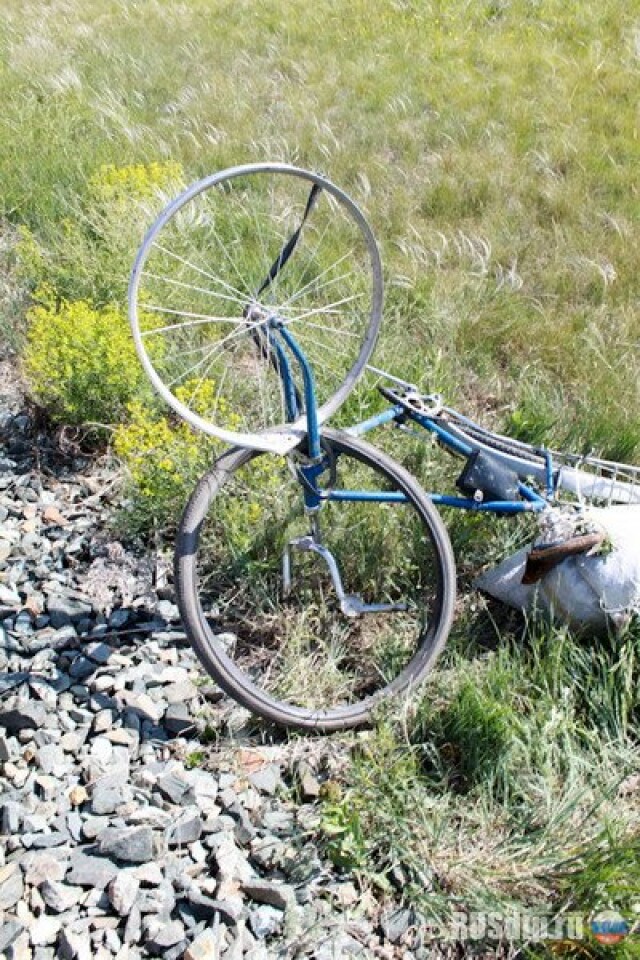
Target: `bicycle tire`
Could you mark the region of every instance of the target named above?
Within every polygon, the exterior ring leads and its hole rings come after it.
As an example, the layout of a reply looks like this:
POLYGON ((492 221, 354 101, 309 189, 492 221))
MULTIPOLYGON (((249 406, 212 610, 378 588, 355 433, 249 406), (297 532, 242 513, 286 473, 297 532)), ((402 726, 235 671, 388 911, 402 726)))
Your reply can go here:
POLYGON ((129 317, 138 357, 158 394, 194 428, 233 444, 284 453, 298 444, 306 431, 305 411, 289 411, 278 372, 279 362, 267 324, 274 314, 294 334, 315 373, 319 423, 325 421, 345 400, 362 373, 374 347, 382 313, 383 290, 382 267, 376 241, 362 212, 349 196, 323 176, 288 164, 264 163, 232 167, 194 183, 165 208, 148 231, 137 254, 129 285, 129 317))
MULTIPOLYGON (((446 527, 417 480, 391 458, 365 442, 331 429, 321 435, 325 452, 333 458, 338 485, 343 476, 369 477, 377 484, 402 493, 407 499, 406 505, 391 505, 381 521, 377 503, 371 515, 358 505, 338 504, 350 510, 331 514, 336 524, 349 522, 353 525, 336 534, 336 542, 345 542, 350 560, 357 564, 359 544, 370 558, 383 537, 388 549, 372 575, 397 590, 397 571, 411 571, 415 584, 402 584, 403 596, 417 596, 424 609, 410 606, 383 614, 362 614, 358 619, 343 617, 341 641, 347 651, 352 631, 356 646, 346 661, 354 671, 353 661, 362 667, 366 682, 379 678, 380 687, 372 691, 357 687, 350 702, 311 704, 272 693, 265 684, 275 681, 275 665, 286 659, 281 648, 271 649, 264 668, 267 679, 264 686, 256 681, 255 662, 263 663, 253 645, 267 640, 254 632, 259 619, 256 607, 250 607, 248 633, 241 651, 237 635, 233 660, 224 647, 226 615, 244 625, 243 613, 225 607, 224 575, 217 570, 217 587, 203 600, 208 579, 201 571, 208 551, 215 552, 219 542, 202 532, 224 488, 245 468, 266 459, 267 466, 282 458, 241 447, 225 453, 198 483, 184 511, 178 530, 175 557, 175 577, 178 603, 187 635, 203 666, 226 693, 256 715, 281 726, 326 732, 356 727, 369 721, 373 711, 382 700, 411 691, 428 673, 446 642, 453 616, 456 578, 454 559, 446 527), (377 661, 373 669, 367 659, 378 640, 384 645, 387 636, 400 646, 407 630, 416 632, 415 641, 390 660, 397 672, 385 674, 377 661), (398 544, 391 536, 406 530, 411 541, 398 544), (364 528, 364 516, 372 518, 372 528, 364 528)), ((323 686, 332 668, 319 658, 330 645, 324 641, 341 617, 330 610, 333 601, 330 588, 322 599, 324 614, 316 614, 317 606, 295 608, 296 617, 325 625, 325 633, 312 635, 309 645, 315 666, 312 696, 323 686)), ((282 606, 275 610, 276 629, 296 637, 295 628, 289 628, 290 611, 282 606)), ((249 509, 251 505, 239 480, 235 499, 226 500, 249 509)), ((242 589, 253 589, 253 582, 247 578, 235 593, 235 580, 228 591, 237 606, 242 589)), ((224 497, 217 518, 219 537, 226 535, 224 497)), ((270 526, 280 534, 279 518, 269 517, 270 526)), ((280 512, 292 523, 290 505, 284 505, 280 512)), ((365 582, 371 573, 353 574, 353 580, 365 582)), ((381 662, 387 663, 389 654, 381 646, 381 662)), ((274 570, 279 547, 274 545, 274 570)), ((242 558, 233 560, 244 570, 242 558)))
POLYGON ((465 436, 474 442, 497 452, 503 453, 511 457, 517 458, 526 463, 531 463, 544 466, 545 461, 538 448, 502 435, 493 433, 471 422, 465 418, 456 418, 454 411, 447 411, 447 418, 438 417, 433 419, 446 428, 454 427, 458 433, 465 436))
MULTIPOLYGON (((604 460, 596 457, 549 450, 557 494, 565 493, 581 502, 592 502, 600 505, 640 503, 640 468, 629 464, 604 460)), ((506 465, 517 472, 522 481, 532 477, 542 484, 546 483, 547 466, 545 458, 537 447, 499 435, 494 435, 468 422, 465 418, 455 419, 455 412, 448 411, 448 419, 438 421, 459 438, 470 442, 475 449, 487 449, 498 454, 506 465)))

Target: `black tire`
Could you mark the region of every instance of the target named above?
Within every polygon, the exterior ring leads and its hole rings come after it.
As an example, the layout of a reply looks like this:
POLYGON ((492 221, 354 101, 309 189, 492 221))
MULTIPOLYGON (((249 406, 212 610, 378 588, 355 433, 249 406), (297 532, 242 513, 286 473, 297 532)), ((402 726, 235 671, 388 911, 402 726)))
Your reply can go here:
POLYGON ((329 429, 322 433, 325 455, 333 464, 331 486, 356 483, 403 493, 408 502, 401 504, 326 503, 319 515, 321 522, 332 520, 328 543, 343 546, 335 552, 348 591, 355 581, 366 602, 398 602, 400 582, 405 608, 347 618, 337 607, 333 586, 323 562, 319 562, 296 589, 298 595, 278 601, 282 578, 278 573, 282 547, 303 521, 294 498, 302 500, 299 481, 291 476, 292 499, 288 499, 287 477, 292 471, 283 458, 237 447, 224 454, 200 480, 184 511, 177 535, 175 570, 178 601, 187 634, 206 670, 231 697, 260 717, 287 727, 329 732, 367 723, 379 700, 411 690, 427 675, 446 641, 453 616, 455 596, 455 564, 445 525, 416 479, 386 455, 362 441, 329 429), (292 657, 291 644, 302 659, 289 665, 284 694, 276 671, 292 657), (354 688, 340 686, 338 703, 331 702, 334 672, 342 681, 341 668, 354 688), (228 532, 246 512, 249 520, 237 533, 228 532), (231 622, 233 658, 224 650, 231 622), (242 547, 246 535, 252 536, 251 546, 242 547), (417 630, 415 642, 405 642, 417 630))

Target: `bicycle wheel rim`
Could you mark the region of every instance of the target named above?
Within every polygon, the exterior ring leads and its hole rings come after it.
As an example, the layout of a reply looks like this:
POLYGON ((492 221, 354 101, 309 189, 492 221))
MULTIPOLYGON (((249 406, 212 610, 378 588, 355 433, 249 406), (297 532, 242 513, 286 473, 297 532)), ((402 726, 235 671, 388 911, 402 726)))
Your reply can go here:
MULTIPOLYGON (((408 504, 331 504, 333 515, 322 520, 323 543, 334 553, 346 588, 371 603, 420 596, 420 608, 363 614, 358 618, 347 618, 339 608, 334 583, 315 554, 307 566, 299 553, 295 557, 294 596, 283 601, 279 594, 281 551, 291 533, 299 533, 300 514, 293 515, 278 473, 267 479, 275 459, 237 450, 225 455, 198 486, 183 516, 177 541, 176 576, 180 608, 190 639, 207 670, 232 697, 256 714, 282 725, 327 731, 363 724, 382 700, 414 688, 432 666, 449 632, 455 591, 455 574, 450 547, 444 526, 416 482, 404 470, 366 444, 330 432, 330 449, 338 455, 337 483, 370 479, 371 489, 392 489, 409 496, 408 504), (235 555, 244 575, 227 588, 219 542, 212 542, 206 530, 213 510, 221 509, 216 537, 229 528, 229 516, 221 505, 239 473, 261 463, 269 467, 261 476, 264 481, 273 483, 278 496, 268 497, 268 537, 276 539, 272 553, 251 550, 262 534, 257 514, 251 516, 251 546, 235 555), (251 584, 250 556, 257 563, 263 582, 251 584), (213 590, 206 581, 208 575, 215 579, 213 590), (228 597, 232 597, 233 609, 226 607, 228 597)), ((250 511, 256 505, 255 485, 245 483, 233 490, 234 501, 250 511)))
POLYGON ((256 301, 268 314, 277 314, 295 336, 315 371, 319 423, 336 411, 354 387, 374 347, 382 312, 383 287, 381 262, 375 239, 360 209, 342 190, 320 175, 285 164, 254 164, 230 168, 194 183, 163 211, 146 235, 136 259, 129 284, 129 316, 137 352, 151 383, 163 399, 195 428, 233 444, 281 453, 294 448, 306 431, 306 417, 302 411, 290 422, 271 344, 256 351, 255 336, 264 332, 264 325, 247 322, 242 312, 256 301), (259 290, 279 254, 298 227, 301 233, 290 258, 260 294, 259 290), (319 189, 309 212, 310 190, 319 189), (198 246, 207 243, 205 255, 198 246))

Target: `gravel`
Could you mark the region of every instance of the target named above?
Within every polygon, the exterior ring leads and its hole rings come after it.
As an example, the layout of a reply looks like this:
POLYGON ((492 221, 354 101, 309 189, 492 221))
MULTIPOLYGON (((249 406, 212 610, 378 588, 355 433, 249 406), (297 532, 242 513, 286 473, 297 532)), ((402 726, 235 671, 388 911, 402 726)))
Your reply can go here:
MULTIPOLYGON (((337 896, 335 888, 354 888, 320 854, 313 843, 322 775, 316 761, 322 749, 315 740, 269 744, 253 737, 245 714, 206 679, 181 630, 169 583, 170 556, 139 553, 116 539, 109 529, 118 477, 110 463, 64 454, 11 399, 14 408, 0 418, 0 897, 0 952, 10 960, 140 960, 150 956, 190 960, 331 956, 337 933, 358 913, 358 898, 337 896), (215 748, 200 741, 199 732, 206 725, 220 733, 215 748)), ((406 931, 407 915, 388 914, 386 939, 374 915, 361 919, 360 934, 349 933, 349 954, 391 941, 400 942, 406 931)))

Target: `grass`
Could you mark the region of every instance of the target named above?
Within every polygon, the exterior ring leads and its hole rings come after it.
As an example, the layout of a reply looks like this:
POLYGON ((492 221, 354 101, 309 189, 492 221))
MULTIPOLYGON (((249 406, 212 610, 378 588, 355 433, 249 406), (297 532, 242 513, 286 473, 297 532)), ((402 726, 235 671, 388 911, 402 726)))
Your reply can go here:
MULTIPOLYGON (((601 909, 616 909, 629 918, 638 898, 638 798, 632 775, 637 769, 636 733, 640 707, 636 681, 640 634, 637 629, 605 649, 588 650, 569 635, 533 627, 523 636, 503 634, 500 646, 492 652, 478 647, 473 657, 451 648, 416 709, 407 709, 403 719, 383 719, 366 744, 355 751, 342 795, 325 806, 326 846, 336 862, 356 872, 364 882, 412 904, 430 922, 446 923, 453 911, 561 915, 579 913, 586 920, 601 909)), ((569 955, 580 956, 581 944, 564 945, 569 955)))
MULTIPOLYGON (((444 395, 470 415, 526 440, 637 461, 640 451, 640 383, 637 257, 640 210, 637 94, 640 69, 640 23, 635 5, 616 0, 588 4, 577 0, 356 0, 348 5, 266 2, 89 0, 5 0, 0 28, 0 181, 0 342, 11 351, 24 343, 25 307, 43 256, 49 274, 76 298, 119 305, 144 223, 123 210, 120 224, 87 218, 100 168, 156 162, 179 164, 187 181, 234 163, 278 158, 321 170, 350 192, 367 213, 382 248, 387 287, 385 319, 375 362, 444 395), (117 257, 105 254, 106 237, 116 238, 117 257), (24 226, 37 245, 25 249, 24 226)), ((400 722, 382 718, 365 753, 354 756, 341 790, 325 807, 327 842, 334 857, 384 894, 403 898, 439 919, 454 906, 567 910, 628 909, 640 886, 637 874, 638 792, 619 787, 638 768, 637 626, 621 638, 585 644, 562 631, 514 625, 513 619, 486 610, 469 588, 475 570, 513 548, 524 531, 509 522, 448 516, 464 595, 449 651, 418 706, 400 722)), ((384 433, 380 438, 431 486, 448 470, 432 450, 384 433)), ((368 384, 351 397, 336 422, 368 414, 377 402, 368 384)), ((631 940, 605 954, 632 957, 631 940)), ((595 957, 605 949, 590 941, 579 955, 595 957)))
MULTIPOLYGON (((0 124, 0 170, 5 218, 29 224, 45 242, 56 243, 62 219, 75 216, 89 180, 101 164, 172 160, 182 163, 188 180, 231 163, 269 158, 290 160, 326 171, 365 207, 381 243, 388 276, 386 322, 378 359, 467 405, 504 423, 514 416, 524 433, 532 401, 556 415, 534 423, 533 436, 633 456, 639 446, 635 234, 640 202, 635 174, 640 148, 636 130, 637 24, 632 8, 618 0, 596 5, 548 0, 543 3, 355 3, 340 13, 326 0, 312 8, 295 1, 282 9, 265 4, 155 3, 141 11, 131 2, 52 2, 46 6, 10 0, 5 6, 0 73, 5 106, 0 124)), ((130 263, 120 264, 124 280, 130 263)))

